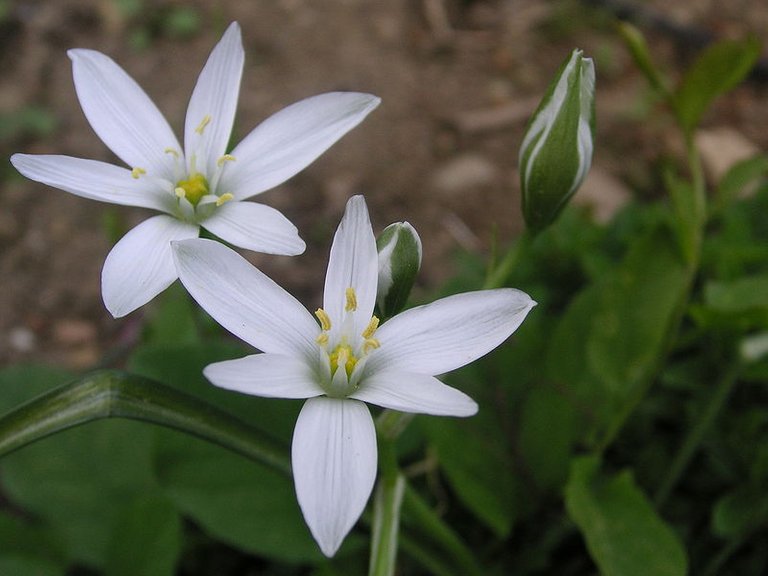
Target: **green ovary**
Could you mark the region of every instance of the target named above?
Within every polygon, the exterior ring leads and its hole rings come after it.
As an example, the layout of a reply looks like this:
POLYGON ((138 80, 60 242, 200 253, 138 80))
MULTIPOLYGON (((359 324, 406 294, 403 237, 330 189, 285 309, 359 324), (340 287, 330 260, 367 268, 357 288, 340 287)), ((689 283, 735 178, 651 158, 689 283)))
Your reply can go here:
POLYGON ((193 173, 188 179, 179 181, 177 184, 176 191, 178 196, 186 198, 193 206, 197 206, 201 198, 209 193, 209 189, 207 179, 201 173, 193 173))
POLYGON ((331 370, 331 374, 334 374, 338 368, 343 366, 349 379, 357 362, 357 359, 354 355, 350 346, 346 344, 339 344, 329 355, 331 370))

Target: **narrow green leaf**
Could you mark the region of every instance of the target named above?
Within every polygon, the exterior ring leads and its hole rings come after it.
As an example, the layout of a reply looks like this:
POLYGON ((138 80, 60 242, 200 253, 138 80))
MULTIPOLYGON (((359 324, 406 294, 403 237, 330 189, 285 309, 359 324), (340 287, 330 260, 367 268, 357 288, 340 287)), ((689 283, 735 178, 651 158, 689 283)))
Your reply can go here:
POLYGON ((666 98, 669 98, 668 80, 662 76, 660 71, 653 62, 645 39, 641 32, 638 28, 627 22, 620 22, 618 25, 619 32, 636 64, 640 70, 645 76, 651 86, 658 92, 666 98))
POLYGON ((674 96, 674 107, 678 120, 686 133, 690 134, 699 123, 702 117, 713 101, 719 96, 731 90, 743 80, 751 70, 760 54, 760 44, 755 37, 742 41, 724 41, 714 44, 704 51, 685 75, 674 96))
POLYGON ((717 209, 722 211, 735 198, 741 194, 745 194, 749 189, 750 185, 762 178, 768 177, 768 156, 760 154, 737 163, 728 170, 719 183, 715 194, 717 209))
POLYGON ((517 479, 513 471, 512 457, 507 449, 503 430, 491 409, 481 411, 471 419, 456 419, 423 417, 418 421, 424 428, 437 453, 440 465, 455 492, 464 505, 501 538, 509 534, 517 514, 516 498, 520 490, 517 479))
POLYGON ((761 309, 768 311, 768 274, 757 275, 744 277, 730 282, 710 282, 705 287, 704 295, 707 306, 717 311, 734 313, 747 312, 755 312, 761 309))
POLYGON ((627 471, 612 475, 600 473, 600 460, 595 457, 581 457, 574 460, 565 493, 566 506, 569 515, 576 524, 584 537, 591 556, 604 576, 684 576, 687 571, 687 561, 685 552, 676 534, 656 513, 648 499, 627 471))

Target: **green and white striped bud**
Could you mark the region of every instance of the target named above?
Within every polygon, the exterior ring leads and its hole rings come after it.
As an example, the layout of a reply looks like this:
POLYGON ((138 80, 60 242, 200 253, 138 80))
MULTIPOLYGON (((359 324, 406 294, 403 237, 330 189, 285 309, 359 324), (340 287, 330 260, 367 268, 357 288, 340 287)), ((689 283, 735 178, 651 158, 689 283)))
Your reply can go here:
POLYGON ((378 260, 379 268, 377 296, 377 307, 382 318, 389 318, 400 312, 405 306, 421 265, 422 251, 422 245, 418 233, 408 222, 398 222, 390 225, 385 228, 377 239, 378 260))
POLYGON ((535 232, 544 229, 552 223, 584 180, 591 165, 593 151, 595 74, 593 61, 589 58, 584 58, 581 50, 575 50, 562 67, 530 121, 520 149, 519 158, 523 213, 527 226, 535 232))

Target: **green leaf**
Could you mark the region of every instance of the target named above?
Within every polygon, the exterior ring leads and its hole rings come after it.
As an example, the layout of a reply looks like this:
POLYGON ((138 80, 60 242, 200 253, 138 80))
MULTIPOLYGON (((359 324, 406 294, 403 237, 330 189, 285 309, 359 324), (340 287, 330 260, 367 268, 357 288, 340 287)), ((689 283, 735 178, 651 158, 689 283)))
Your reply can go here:
POLYGON ((742 486, 720 498, 713 509, 712 520, 712 530, 714 534, 727 539, 741 537, 765 523, 768 518, 768 498, 763 490, 757 490, 748 486, 742 486))
POLYGON ((750 38, 744 41, 724 41, 714 44, 704 51, 685 75, 674 96, 674 108, 679 122, 687 134, 691 133, 713 101, 719 96, 731 90, 745 78, 752 68, 760 54, 760 44, 756 38, 750 38))
POLYGON ((704 207, 697 200, 694 187, 692 183, 681 178, 668 170, 664 170, 665 186, 669 193, 672 209, 674 214, 673 223, 681 251, 686 261, 693 263, 697 260, 701 244, 703 227, 706 216, 704 207))
POLYGON ((587 287, 573 299, 551 338, 546 365, 550 380, 564 389, 581 412, 584 421, 583 440, 590 444, 604 445, 611 440, 628 415, 647 392, 678 316, 690 279, 689 272, 674 248, 674 242, 664 228, 658 228, 637 239, 623 261, 587 287))
POLYGON ((659 70, 654 64, 652 59, 645 39, 640 30, 634 26, 626 22, 620 22, 618 25, 619 32, 636 64, 654 90, 666 97, 669 97, 668 81, 664 78, 659 70))
POLYGON ((510 532, 518 511, 517 500, 520 489, 513 467, 512 457, 506 445, 506 437, 498 417, 494 412, 490 403, 486 403, 470 392, 482 404, 479 413, 472 418, 460 419, 420 417, 419 421, 437 453, 440 465, 455 492, 464 505, 501 538, 506 537, 510 532))
MULTIPOLYGON (((250 552, 289 562, 317 561, 321 557, 302 519, 290 479, 270 469, 212 445, 162 429, 158 434, 158 472, 161 484, 174 503, 213 537, 250 552)), ((301 402, 255 397, 220 389, 209 383, 202 374, 203 367, 213 362, 244 356, 249 352, 239 345, 206 345, 146 346, 136 351, 129 362, 132 370, 199 397, 227 411, 284 442, 287 453, 301 402)))
POLYGON ((745 194, 751 184, 762 178, 768 177, 768 156, 760 154, 737 163, 728 170, 719 183, 715 194, 717 209, 722 210, 736 197, 740 194, 745 194))
POLYGON ((175 568, 181 549, 181 519, 174 505, 163 495, 138 496, 125 507, 117 518, 112 540, 109 545, 105 571, 106 576, 172 576, 176 573, 175 568))
POLYGON ((566 508, 570 517, 576 524, 584 537, 591 556, 604 576, 684 576, 687 571, 687 561, 685 552, 676 534, 656 513, 645 494, 639 489, 628 471, 609 476, 600 472, 600 460, 596 457, 581 457, 574 460, 565 493, 566 508))
POLYGON ((42 526, 34 525, 28 520, 0 511, 0 574, 21 574, 38 576, 63 576, 66 566, 65 555, 56 541, 54 533, 42 526))
POLYGON ((768 311, 768 274, 763 274, 745 277, 729 282, 710 282, 705 286, 704 295, 707 306, 720 312, 738 313, 747 312, 755 312, 761 309, 768 311))
POLYGON ((190 297, 184 290, 179 283, 175 283, 159 296, 157 303, 153 306, 146 328, 146 341, 154 345, 163 344, 170 345, 199 344, 200 338, 195 319, 195 310, 190 297))
POLYGON ((52 563, 48 560, 42 558, 26 557, 27 556, 19 557, 12 555, 0 557, 0 574, 12 576, 65 576, 65 569, 58 565, 52 563))
MULTIPOLYGON (((136 495, 152 493, 156 488, 152 471, 152 430, 135 422, 117 421, 102 421, 67 431, 6 456, 2 462, 2 486, 9 499, 29 513, 33 514, 60 536, 68 556, 75 560, 97 567, 103 567, 114 522, 121 513, 126 501, 136 495)), ((0 374, 0 409, 4 412, 70 379, 69 375, 60 371, 37 366, 27 366, 3 370, 0 374)))
POLYGON ((67 431, 7 456, 3 461, 3 485, 10 498, 16 503, 43 520, 61 534, 71 556, 95 567, 103 566, 114 523, 121 513, 126 501, 139 494, 152 492, 157 488, 152 476, 152 431, 147 427, 134 422, 118 421, 101 421, 67 431))
POLYGON ((170 432, 162 431, 159 438, 160 449, 158 457, 160 480, 166 492, 178 508, 197 523, 212 537, 246 551, 286 562, 299 562, 316 561, 322 558, 301 516, 291 480, 285 476, 263 466, 203 442, 170 432))
POLYGON ((545 488, 554 489, 560 488, 565 482, 568 474, 568 466, 575 434, 576 419, 573 407, 564 395, 547 386, 539 386, 532 389, 525 402, 520 419, 519 446, 529 472, 538 485, 545 488))

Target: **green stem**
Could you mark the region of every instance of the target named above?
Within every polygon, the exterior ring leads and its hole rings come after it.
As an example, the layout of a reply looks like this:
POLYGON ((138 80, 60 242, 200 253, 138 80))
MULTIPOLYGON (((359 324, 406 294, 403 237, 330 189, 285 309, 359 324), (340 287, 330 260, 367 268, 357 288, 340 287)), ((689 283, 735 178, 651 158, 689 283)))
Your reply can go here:
MULTIPOLYGON (((393 576, 395 572, 398 544, 400 512, 406 483, 403 474, 383 474, 379 481, 374 500, 374 514, 369 571, 369 576, 393 576)), ((381 445, 380 447, 380 462, 381 460, 381 445)))
POLYGON ((406 486, 404 497, 404 506, 406 510, 408 519, 413 524, 418 525, 422 534, 430 538, 432 542, 449 555, 455 568, 455 573, 467 576, 484 576, 486 572, 481 567, 473 554, 460 539, 419 496, 411 487, 406 486))
POLYGON ((687 468, 704 438, 724 406, 738 379, 739 371, 739 364, 731 367, 723 376, 716 388, 707 406, 689 432, 674 458, 663 481, 659 487, 654 497, 655 503, 658 508, 662 507, 687 468))
MULTIPOLYGON (((171 428, 203 439, 270 467, 290 478, 291 468, 284 446, 228 413, 195 397, 146 378, 118 371, 105 370, 96 372, 37 397, 0 417, 0 458, 44 438, 86 423, 107 418, 128 418, 171 428)), ((407 488, 394 463, 395 478, 385 489, 386 508, 390 510, 389 528, 380 531, 385 534, 397 534, 400 502, 408 514, 412 525, 435 545, 437 558, 448 557, 460 568, 460 573, 474 576, 483 574, 471 553, 461 541, 426 504, 416 492, 407 488)), ((412 416, 408 414, 384 414, 381 429, 391 442, 412 416)), ((417 559, 430 557, 418 544, 407 548, 416 552, 417 559)), ((391 473, 385 467, 383 476, 389 478, 391 473)), ((392 552, 397 548, 378 548, 392 552)), ((394 567, 394 555, 388 565, 394 567)))
POLYGON ((504 287, 510 275, 517 264, 521 255, 528 246, 533 238, 532 234, 526 228, 514 244, 510 248, 505 255, 503 259, 490 270, 483 287, 485 289, 492 289, 504 287))
POLYGON ((685 141, 688 165, 691 176, 691 205, 694 212, 695 229, 687 230, 685 219, 686 215, 676 208, 674 213, 678 220, 675 233, 680 235, 684 229, 691 234, 690 250, 686 250, 687 243, 684 238, 681 243, 682 251, 685 257, 687 277, 685 287, 669 321, 667 335, 648 377, 642 383, 621 410, 619 417, 615 419, 612 426, 598 443, 597 448, 598 452, 603 452, 615 439, 623 428, 626 422, 646 395, 653 384, 656 376, 660 373, 677 340, 688 306, 700 265, 702 245, 707 219, 706 183, 699 153, 691 136, 686 134, 685 141))
POLYGON ((0 457, 53 434, 89 422, 105 418, 118 417, 139 420, 169 427, 212 442, 289 475, 290 465, 284 447, 258 430, 247 425, 228 413, 194 397, 145 378, 117 371, 106 370, 96 372, 70 384, 62 386, 34 399, 0 418, 0 457))

